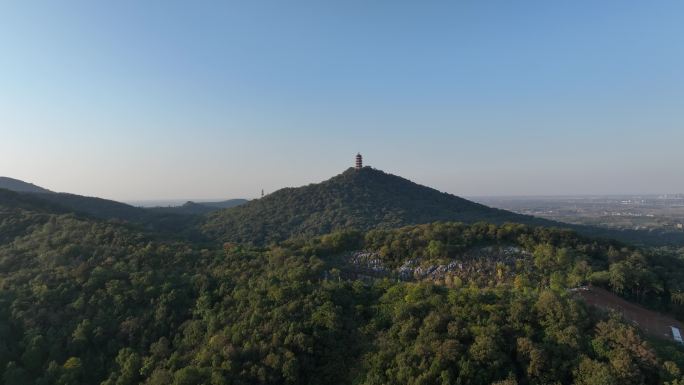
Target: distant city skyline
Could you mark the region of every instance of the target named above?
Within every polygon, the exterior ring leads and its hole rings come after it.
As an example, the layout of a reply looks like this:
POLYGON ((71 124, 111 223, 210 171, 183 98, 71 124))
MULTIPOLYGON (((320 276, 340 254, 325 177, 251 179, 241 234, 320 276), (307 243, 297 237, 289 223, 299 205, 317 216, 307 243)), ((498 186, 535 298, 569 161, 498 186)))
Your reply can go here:
POLYGON ((0 174, 54 190, 124 201, 251 198, 283 188, 319 182, 354 166, 354 156, 360 151, 365 164, 459 196, 623 195, 684 193, 684 131, 684 2, 578 1, 564 3, 536 1, 318 2, 139 2, 128 0, 119 2, 47 1, 5 2, 0 9, 0 174))

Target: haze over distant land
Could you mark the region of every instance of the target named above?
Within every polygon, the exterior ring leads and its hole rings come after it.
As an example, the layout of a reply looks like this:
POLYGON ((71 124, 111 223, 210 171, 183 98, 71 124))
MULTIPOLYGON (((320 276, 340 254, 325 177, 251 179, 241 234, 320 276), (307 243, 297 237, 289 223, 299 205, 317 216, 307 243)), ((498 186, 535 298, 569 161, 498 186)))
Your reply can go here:
POLYGON ((262 188, 270 193, 283 186, 299 186, 323 180, 349 167, 358 150, 372 166, 460 196, 511 195, 684 193, 681 166, 684 162, 684 117, 681 113, 684 100, 684 2, 678 1, 638 2, 634 1, 500 2, 278 2, 233 4, 224 2, 79 2, 66 7, 58 2, 7 2, 0 6, 0 174, 41 184, 49 189, 120 200, 258 197, 262 188))

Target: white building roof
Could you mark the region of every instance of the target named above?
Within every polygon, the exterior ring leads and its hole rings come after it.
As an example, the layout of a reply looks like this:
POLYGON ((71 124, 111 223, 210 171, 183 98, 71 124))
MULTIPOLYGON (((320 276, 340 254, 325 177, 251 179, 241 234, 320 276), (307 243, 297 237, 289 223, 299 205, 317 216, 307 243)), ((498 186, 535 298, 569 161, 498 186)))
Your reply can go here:
POLYGON ((684 340, 683 340, 679 329, 673 326, 671 326, 673 337, 675 341, 682 343, 684 343, 684 340))

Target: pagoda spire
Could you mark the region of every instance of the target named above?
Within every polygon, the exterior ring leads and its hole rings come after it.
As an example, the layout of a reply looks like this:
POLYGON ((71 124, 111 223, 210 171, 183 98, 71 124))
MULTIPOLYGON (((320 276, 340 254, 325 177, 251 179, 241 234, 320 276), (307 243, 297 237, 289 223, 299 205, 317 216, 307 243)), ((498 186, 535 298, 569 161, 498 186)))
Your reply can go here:
POLYGON ((356 170, 360 170, 363 166, 363 164, 362 155, 359 153, 357 153, 356 157, 355 168, 356 170))

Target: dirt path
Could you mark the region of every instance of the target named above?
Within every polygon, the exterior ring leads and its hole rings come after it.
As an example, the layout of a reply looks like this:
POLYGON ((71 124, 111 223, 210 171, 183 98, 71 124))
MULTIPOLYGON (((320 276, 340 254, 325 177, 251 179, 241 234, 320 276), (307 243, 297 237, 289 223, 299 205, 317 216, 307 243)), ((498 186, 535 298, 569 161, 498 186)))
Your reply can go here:
POLYGON ((586 303, 605 309, 611 309, 620 312, 624 318, 631 322, 645 332, 652 335, 674 341, 671 327, 675 327, 683 331, 682 323, 673 318, 642 307, 632 303, 610 292, 600 288, 592 287, 593 288, 580 289, 576 291, 586 303))

